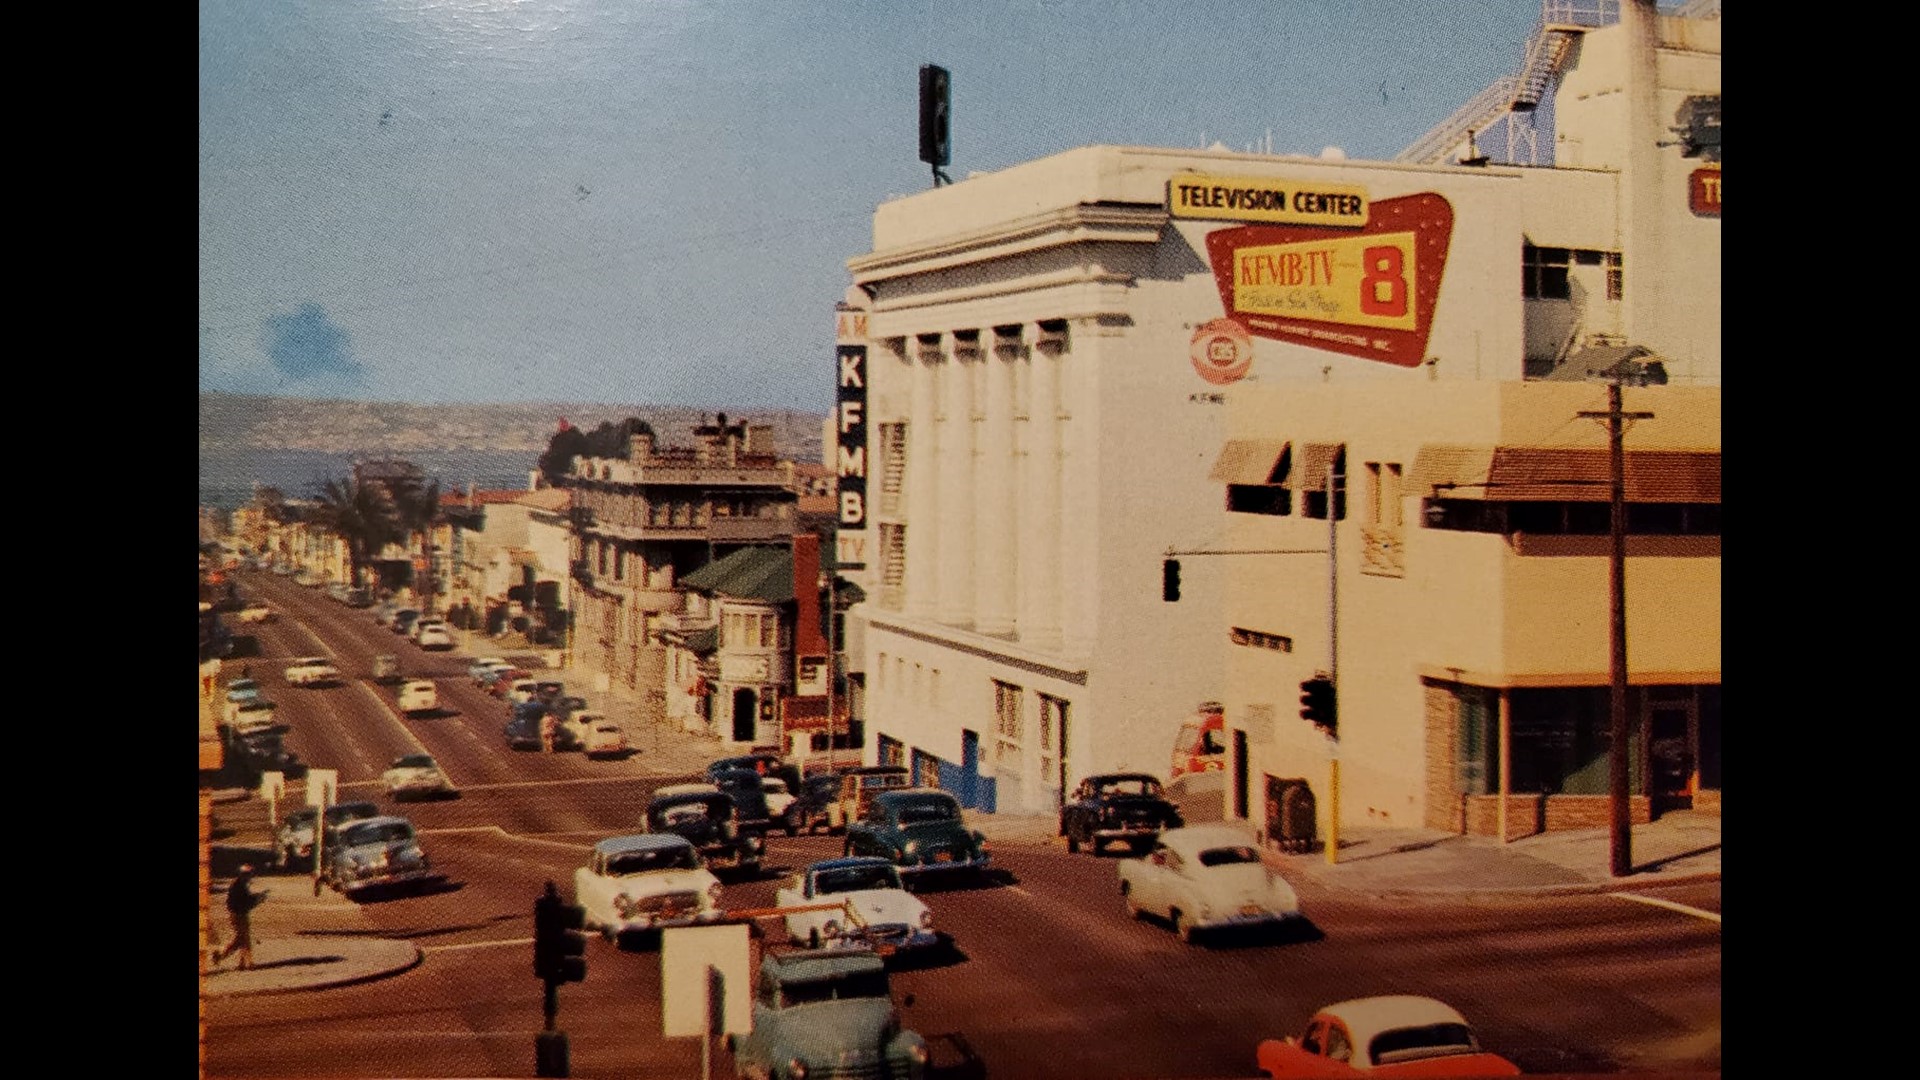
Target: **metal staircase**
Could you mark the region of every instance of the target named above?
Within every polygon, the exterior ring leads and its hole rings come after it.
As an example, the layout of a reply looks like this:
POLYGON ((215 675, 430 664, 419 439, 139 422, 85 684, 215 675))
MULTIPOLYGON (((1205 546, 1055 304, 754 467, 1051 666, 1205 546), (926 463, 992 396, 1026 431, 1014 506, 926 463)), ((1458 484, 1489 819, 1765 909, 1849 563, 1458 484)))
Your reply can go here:
MULTIPOLYGON (((1536 149, 1530 114, 1546 98, 1575 40, 1586 31, 1615 23, 1619 18, 1619 0, 1543 0, 1541 21, 1530 38, 1520 74, 1498 80, 1395 157, 1395 161, 1430 165, 1444 161, 1470 139, 1475 140, 1475 155, 1486 152, 1481 148, 1505 136, 1505 162, 1518 163, 1520 146, 1527 146, 1527 164, 1535 164, 1536 149)), ((1717 18, 1720 0, 1694 0, 1685 7, 1711 8, 1717 18)))

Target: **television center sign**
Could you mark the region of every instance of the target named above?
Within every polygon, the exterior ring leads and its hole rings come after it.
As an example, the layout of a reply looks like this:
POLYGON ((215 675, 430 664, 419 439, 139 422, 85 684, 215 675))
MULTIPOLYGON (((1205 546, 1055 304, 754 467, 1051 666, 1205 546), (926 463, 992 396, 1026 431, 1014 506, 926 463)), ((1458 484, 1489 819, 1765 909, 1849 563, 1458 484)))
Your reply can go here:
POLYGON ((1453 229, 1453 207, 1440 194, 1423 193, 1376 201, 1361 187, 1335 184, 1298 184, 1282 179, 1228 178, 1181 172, 1168 181, 1168 208, 1175 218, 1245 221, 1249 224, 1208 233, 1205 246, 1227 317, 1206 323, 1196 335, 1192 360, 1203 378, 1218 385, 1240 378, 1251 360, 1238 349, 1242 333, 1406 367, 1422 364, 1453 229))

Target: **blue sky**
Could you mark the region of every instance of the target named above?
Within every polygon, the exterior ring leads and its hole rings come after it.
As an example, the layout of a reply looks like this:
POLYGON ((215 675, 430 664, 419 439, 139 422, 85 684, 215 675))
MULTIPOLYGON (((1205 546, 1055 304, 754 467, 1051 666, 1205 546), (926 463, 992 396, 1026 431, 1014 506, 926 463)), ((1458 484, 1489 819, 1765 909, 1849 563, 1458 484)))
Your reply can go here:
POLYGON ((1516 70, 1541 6, 1528 0, 1018 0, 272 0, 201 0, 199 386, 205 390, 413 402, 565 401, 827 411, 832 394, 832 308, 849 283, 845 260, 869 250, 874 206, 932 184, 917 156, 917 70, 928 62, 952 71, 953 179, 1090 144, 1251 147, 1270 138, 1275 153, 1312 153, 1337 145, 1353 158, 1388 159, 1495 79, 1516 70))

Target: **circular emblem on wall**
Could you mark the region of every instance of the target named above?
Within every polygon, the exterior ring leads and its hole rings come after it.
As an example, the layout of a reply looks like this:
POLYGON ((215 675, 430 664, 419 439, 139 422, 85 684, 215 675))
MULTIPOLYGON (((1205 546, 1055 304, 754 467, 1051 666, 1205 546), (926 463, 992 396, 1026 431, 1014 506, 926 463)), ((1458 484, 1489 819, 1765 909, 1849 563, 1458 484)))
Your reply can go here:
POLYGON ((1252 357, 1252 343, 1250 334, 1242 324, 1231 318, 1220 318, 1205 323, 1195 330, 1190 350, 1190 357, 1195 369, 1204 380, 1217 385, 1227 385, 1242 378, 1250 368, 1252 357))

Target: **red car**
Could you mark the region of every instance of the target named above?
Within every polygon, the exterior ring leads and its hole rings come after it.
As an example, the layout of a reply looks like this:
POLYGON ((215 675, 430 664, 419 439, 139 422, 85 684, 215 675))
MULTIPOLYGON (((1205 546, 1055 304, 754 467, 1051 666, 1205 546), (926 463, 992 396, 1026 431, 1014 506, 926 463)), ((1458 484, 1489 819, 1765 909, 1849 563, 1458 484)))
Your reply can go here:
POLYGON ((1270 1079, 1383 1077, 1455 1078, 1520 1076, 1519 1067, 1499 1055, 1483 1050, 1467 1021, 1456 1010, 1430 997, 1395 995, 1350 1000, 1325 1007, 1310 1019, 1301 1037, 1263 1040, 1256 1049, 1256 1064, 1270 1079))
POLYGON ((505 698, 516 681, 525 680, 531 677, 530 673, 524 670, 516 668, 509 668, 500 670, 486 685, 487 692, 498 698, 505 698))

